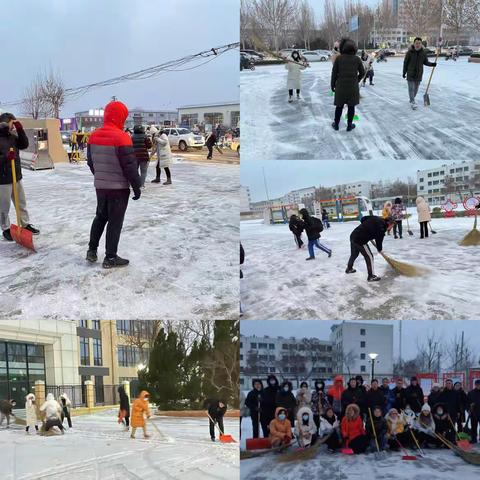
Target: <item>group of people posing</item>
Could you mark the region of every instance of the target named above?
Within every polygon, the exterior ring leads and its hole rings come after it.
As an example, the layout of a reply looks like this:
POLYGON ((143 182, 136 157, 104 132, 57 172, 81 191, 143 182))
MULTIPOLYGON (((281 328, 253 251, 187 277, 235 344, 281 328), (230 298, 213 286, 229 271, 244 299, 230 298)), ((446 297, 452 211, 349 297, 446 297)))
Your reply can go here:
POLYGON ((394 388, 390 388, 390 379, 384 378, 381 386, 375 378, 366 386, 361 375, 351 378, 345 389, 342 376, 336 376, 332 385, 327 388, 323 380, 315 380, 314 389, 310 390, 308 382, 302 382, 299 389, 294 394, 291 382, 285 381, 280 385, 275 375, 268 375, 266 388, 261 379, 253 379, 252 384, 253 388, 245 398, 242 417, 251 416, 254 438, 259 438, 261 432, 264 438, 269 438, 273 447, 289 446, 295 437, 300 447, 307 447, 318 441, 325 443, 331 452, 343 448, 351 449, 355 454, 387 449, 394 450, 406 448, 431 448, 444 446, 440 436, 455 444, 458 432, 468 429, 472 444, 477 443, 480 414, 480 379, 475 380, 475 387, 467 394, 460 383, 447 379, 443 388, 434 383, 429 395, 425 396, 417 378, 412 376, 409 386, 405 387, 403 379, 397 379, 394 388))
MULTIPOLYGON (((354 122, 356 106, 360 104, 360 84, 365 85, 368 79, 371 86, 373 83, 374 71, 373 66, 374 58, 365 51, 362 51, 361 56, 357 56, 358 48, 355 42, 349 38, 345 38, 335 44, 331 59, 333 65, 330 83, 331 89, 334 94, 335 115, 332 125, 334 130, 339 131, 341 118, 345 105, 347 109, 347 131, 352 131, 356 126, 354 122)), ((410 105, 413 110, 417 110, 416 97, 423 78, 424 66, 437 67, 437 62, 430 62, 421 38, 417 36, 405 56, 403 66, 403 78, 407 80, 410 105)), ((293 103, 295 90, 297 98, 300 100, 302 71, 309 65, 298 50, 294 50, 287 60, 286 67, 288 71, 287 79, 288 101, 293 103)))

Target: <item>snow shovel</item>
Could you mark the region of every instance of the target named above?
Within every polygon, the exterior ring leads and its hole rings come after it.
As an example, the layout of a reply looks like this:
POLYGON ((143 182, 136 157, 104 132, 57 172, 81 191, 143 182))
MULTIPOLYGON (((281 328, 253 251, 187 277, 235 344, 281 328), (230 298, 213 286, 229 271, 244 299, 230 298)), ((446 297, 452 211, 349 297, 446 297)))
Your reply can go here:
POLYGON ((458 432, 456 431, 455 426, 451 418, 449 416, 449 420, 456 435, 457 439, 457 446, 463 450, 465 451, 469 451, 473 448, 469 441, 465 439, 461 439, 458 432))
POLYGON ((346 447, 341 449, 340 448, 340 452, 345 455, 354 455, 354 451, 350 448, 346 447))
POLYGON ((375 443, 377 451, 373 453, 376 460, 381 460, 386 457, 385 456, 385 452, 380 450, 377 435, 374 424, 373 419, 372 413, 370 408, 368 408, 370 420, 371 421, 372 429, 374 433, 375 443))
POLYGON ((13 181, 12 186, 13 190, 15 211, 16 211, 17 225, 11 224, 10 228, 10 232, 12 237, 18 244, 35 252, 36 251, 33 242, 33 237, 32 232, 22 227, 21 228, 21 223, 18 194, 15 164, 15 152, 12 147, 9 152, 8 157, 11 161, 12 179, 13 181))
POLYGON ((207 413, 207 415, 210 420, 217 428, 220 434, 220 442, 223 443, 237 443, 233 438, 231 435, 227 435, 221 430, 216 421, 213 420, 209 413, 207 413))
POLYGON ((433 230, 433 229, 430 222, 427 224, 429 224, 430 230, 432 234, 437 234, 437 231, 433 230))
POLYGON ((425 457, 425 453, 424 452, 420 446, 420 445, 412 429, 409 429, 409 430, 414 441, 422 457, 425 457))
MULTIPOLYGON (((436 67, 433 67, 431 72, 429 80, 426 91, 424 95, 424 106, 430 106, 430 100, 429 93, 428 93, 432 78, 436 67)), ((435 64, 437 62, 439 57, 440 51, 440 50, 438 47, 435 60, 435 64)))
POLYGON ((417 457, 414 455, 409 455, 407 451, 402 445, 398 439, 399 438, 394 438, 401 449, 403 453, 402 460, 407 461, 412 461, 417 460, 417 457))
POLYGON ((413 236, 414 235, 412 230, 410 228, 408 217, 408 213, 406 217, 407 227, 407 231, 409 236, 413 236))
MULTIPOLYGON (((267 438, 247 438, 246 441, 246 449, 249 450, 256 450, 260 449, 271 448, 272 446, 270 440, 267 438)), ((258 428, 260 429, 261 422, 260 421, 260 410, 257 411, 257 416, 258 428)))

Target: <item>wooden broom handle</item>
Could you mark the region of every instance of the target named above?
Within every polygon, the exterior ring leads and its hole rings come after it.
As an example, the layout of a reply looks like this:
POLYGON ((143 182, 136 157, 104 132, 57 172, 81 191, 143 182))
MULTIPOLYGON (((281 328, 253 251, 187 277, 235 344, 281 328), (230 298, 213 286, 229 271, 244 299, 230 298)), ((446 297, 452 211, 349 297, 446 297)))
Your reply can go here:
MULTIPOLYGON (((431 82, 436 66, 434 67, 433 67, 431 72, 429 80, 425 94, 427 94, 428 93, 431 82)), ((441 48, 439 48, 438 47, 437 52, 435 59, 435 63, 437 63, 439 56, 441 48)))

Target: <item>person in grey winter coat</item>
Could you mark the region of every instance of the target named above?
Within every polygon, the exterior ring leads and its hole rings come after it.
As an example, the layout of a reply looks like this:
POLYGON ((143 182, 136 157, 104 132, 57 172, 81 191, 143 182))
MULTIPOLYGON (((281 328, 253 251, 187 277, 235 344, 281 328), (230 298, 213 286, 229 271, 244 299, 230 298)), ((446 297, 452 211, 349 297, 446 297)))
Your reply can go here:
POLYGON ((415 100, 420 84, 423 78, 424 66, 437 67, 437 62, 429 62, 427 54, 423 46, 422 39, 417 37, 405 56, 403 67, 403 78, 406 78, 408 83, 409 96, 412 109, 418 109, 415 100))
POLYGON ((353 121, 355 114, 355 106, 360 103, 360 93, 359 84, 365 76, 365 70, 361 59, 356 55, 357 51, 357 47, 354 41, 350 39, 342 39, 340 46, 340 56, 334 61, 331 77, 331 89, 335 94, 334 106, 336 106, 335 113, 335 118, 332 126, 335 130, 339 131, 339 125, 344 106, 348 105, 347 124, 347 131, 352 131, 355 127, 353 121))
POLYGON ((156 137, 155 141, 156 145, 157 158, 156 171, 156 178, 151 183, 160 183, 161 171, 162 167, 164 169, 167 177, 167 181, 162 184, 164 185, 168 185, 172 184, 170 167, 172 162, 172 157, 170 145, 168 137, 163 129, 156 137))
POLYGON ((1 400, 0 403, 0 425, 2 425, 4 419, 6 418, 7 422, 7 428, 9 428, 10 422, 10 418, 11 416, 15 417, 12 410, 16 405, 16 401, 12 399, 13 400, 1 400))

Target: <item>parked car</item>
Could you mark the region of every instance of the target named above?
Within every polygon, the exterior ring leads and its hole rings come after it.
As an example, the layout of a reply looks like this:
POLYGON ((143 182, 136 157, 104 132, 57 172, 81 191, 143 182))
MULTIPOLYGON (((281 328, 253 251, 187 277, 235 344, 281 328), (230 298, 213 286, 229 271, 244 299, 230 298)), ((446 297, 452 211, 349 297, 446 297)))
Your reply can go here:
POLYGON ((169 139, 171 147, 175 147, 184 152, 188 150, 188 148, 196 148, 201 149, 205 144, 205 140, 203 136, 198 134, 194 134, 190 129, 179 127, 181 128, 165 128, 164 130, 169 139))
POLYGON ((254 50, 251 50, 247 49, 245 50, 241 50, 241 53, 243 53, 255 58, 258 60, 263 60, 265 55, 254 50))
POLYGON ((309 62, 324 62, 328 60, 330 56, 321 53, 317 51, 303 51, 302 56, 309 62))
POLYGON ((475 52, 473 50, 469 47, 464 46, 460 46, 458 49, 459 55, 470 55, 475 52))

